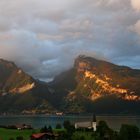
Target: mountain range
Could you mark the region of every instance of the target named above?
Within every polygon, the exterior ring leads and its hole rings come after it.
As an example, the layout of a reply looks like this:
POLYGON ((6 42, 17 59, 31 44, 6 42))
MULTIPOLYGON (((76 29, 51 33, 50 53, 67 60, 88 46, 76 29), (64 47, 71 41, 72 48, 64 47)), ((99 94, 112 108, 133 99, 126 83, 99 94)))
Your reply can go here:
POLYGON ((25 114, 48 113, 62 112, 67 113, 87 113, 108 114, 138 114, 140 111, 139 107, 140 103, 140 70, 134 69, 124 66, 119 66, 106 61, 100 60, 90 57, 83 55, 79 55, 75 60, 74 64, 72 68, 66 71, 55 77, 53 81, 49 83, 42 82, 35 79, 26 73, 20 68, 19 68, 12 62, 0 59, 0 99, 1 105, 0 110, 1 114, 6 113, 21 113, 25 114))

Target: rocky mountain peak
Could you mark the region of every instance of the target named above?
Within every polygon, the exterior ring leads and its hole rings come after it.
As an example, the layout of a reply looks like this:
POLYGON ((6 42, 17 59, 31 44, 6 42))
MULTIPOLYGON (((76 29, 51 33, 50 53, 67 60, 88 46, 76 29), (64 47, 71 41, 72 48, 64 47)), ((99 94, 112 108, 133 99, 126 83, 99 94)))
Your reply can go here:
POLYGON ((6 60, 0 59, 0 76, 1 74, 0 79, 0 93, 6 92, 9 93, 23 93, 31 89, 35 86, 35 81, 34 79, 19 68, 12 62, 6 60))
POLYGON ((7 60, 1 59, 0 60, 0 66, 7 67, 7 68, 11 68, 16 67, 15 63, 7 60))
POLYGON ((75 61, 74 67, 78 70, 76 71, 80 73, 81 72, 85 72, 87 70, 91 70, 92 68, 92 64, 88 59, 87 57, 82 55, 83 56, 80 55, 75 61))
MULTIPOLYGON (((79 84, 77 85, 79 85, 75 91, 77 92, 75 93, 81 93, 86 94, 89 99, 94 100, 95 100, 104 96, 112 95, 113 94, 117 96, 119 98, 121 98, 125 100, 140 100, 140 96, 137 95, 137 92, 135 88, 134 90, 134 86, 128 86, 128 83, 130 83, 132 79, 137 79, 138 82, 138 80, 137 78, 132 76, 132 74, 135 75, 135 72, 139 73, 137 71, 131 69, 131 68, 123 66, 118 66, 114 64, 104 61, 95 59, 91 57, 88 57, 84 55, 80 55, 75 61, 74 67, 75 67, 77 73, 76 78, 79 84)), ((140 77, 140 75, 138 74, 136 74, 136 75, 140 77)))
POLYGON ((1 59, 0 60, 0 101, 4 106, 0 109, 1 113, 5 111, 5 109, 9 111, 12 107, 12 111, 17 110, 23 111, 27 112, 34 109, 37 112, 42 110, 44 112, 55 110, 55 109, 63 111, 67 113, 87 112, 91 112, 112 113, 135 113, 140 112, 139 106, 140 104, 140 91, 139 87, 140 83, 140 70, 136 70, 125 66, 119 66, 106 61, 98 60, 94 58, 82 55, 76 58, 73 68, 62 73, 56 77, 52 83, 45 84, 33 79, 30 75, 26 74, 23 70, 17 67, 14 63, 1 59), (9 105, 12 106, 10 109, 9 105))

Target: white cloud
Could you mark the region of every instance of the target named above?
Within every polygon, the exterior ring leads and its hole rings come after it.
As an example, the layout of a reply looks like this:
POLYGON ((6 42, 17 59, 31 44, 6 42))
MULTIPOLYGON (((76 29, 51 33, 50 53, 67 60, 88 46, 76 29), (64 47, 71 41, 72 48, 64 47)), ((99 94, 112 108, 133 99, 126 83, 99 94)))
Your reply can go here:
POLYGON ((139 35, 140 35, 140 21, 139 19, 135 25, 130 28, 139 35))
MULTIPOLYGON (((133 26, 135 24, 135 31, 139 32, 139 21, 136 25, 135 23, 140 19, 140 15, 132 9, 131 4, 129 0, 64 0, 12 0, 0 0, 0 57, 6 59, 11 60, 15 62, 27 72, 37 78, 44 79, 53 77, 62 71, 71 67, 73 63, 75 57, 79 54, 86 54, 100 58, 107 59, 113 62, 119 62, 115 59, 118 59, 124 55, 123 59, 135 57, 133 55, 138 55, 140 43, 139 45, 140 39, 136 42, 137 35, 133 32, 127 29, 129 26, 133 26), (133 51, 130 51, 130 46, 133 46, 133 51)), ((135 59, 131 59, 129 66, 135 66, 135 59)), ((140 66, 136 62, 137 68, 140 68, 140 66)), ((127 62, 121 59, 122 63, 127 62)))
POLYGON ((131 0, 132 7, 138 12, 140 12, 140 0, 131 0))

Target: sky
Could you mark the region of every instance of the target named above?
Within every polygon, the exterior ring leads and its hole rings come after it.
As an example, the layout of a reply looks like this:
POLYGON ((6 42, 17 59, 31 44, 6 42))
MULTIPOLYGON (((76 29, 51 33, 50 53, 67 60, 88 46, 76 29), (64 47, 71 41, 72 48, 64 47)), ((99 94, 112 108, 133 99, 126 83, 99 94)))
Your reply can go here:
POLYGON ((61 72, 70 68, 73 66, 74 60, 78 55, 83 54, 108 61, 120 65, 125 65, 134 68, 140 69, 140 0, 50 0, 0 0, 0 58, 13 61, 26 72, 35 78, 46 81, 50 80, 61 72))

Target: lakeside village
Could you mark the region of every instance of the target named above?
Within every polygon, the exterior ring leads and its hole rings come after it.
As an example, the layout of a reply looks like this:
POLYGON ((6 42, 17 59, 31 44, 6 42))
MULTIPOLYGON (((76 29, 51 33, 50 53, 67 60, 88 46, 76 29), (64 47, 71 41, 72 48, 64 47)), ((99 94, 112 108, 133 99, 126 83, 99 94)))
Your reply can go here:
POLYGON ((43 126, 45 127, 39 129, 35 129, 30 125, 25 124, 19 125, 0 126, 0 140, 140 140, 140 131, 138 127, 133 125, 123 124, 122 125, 120 129, 120 130, 117 131, 113 130, 110 128, 109 127, 105 121, 97 120, 95 115, 94 114, 92 120, 88 120, 85 122, 78 122, 72 123, 69 121, 64 121, 63 125, 57 123, 55 128, 53 128, 50 126, 43 126))

